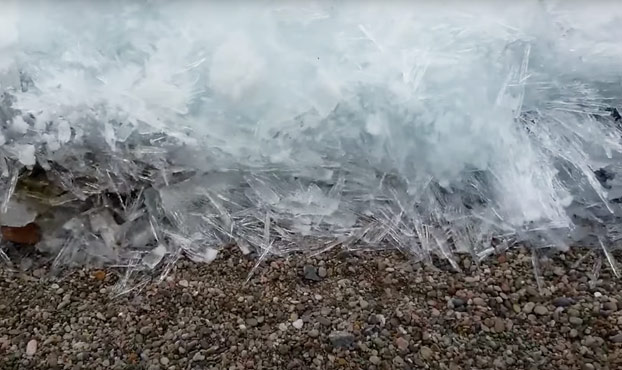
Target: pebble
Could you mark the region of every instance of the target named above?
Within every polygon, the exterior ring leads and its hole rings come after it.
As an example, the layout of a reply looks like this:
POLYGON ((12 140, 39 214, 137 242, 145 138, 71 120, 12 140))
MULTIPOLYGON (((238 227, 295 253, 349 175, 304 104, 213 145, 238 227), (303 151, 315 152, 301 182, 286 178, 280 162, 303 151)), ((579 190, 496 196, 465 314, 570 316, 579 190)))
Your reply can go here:
POLYGON ((570 317, 568 320, 571 324, 576 325, 581 325, 583 322, 584 321, 580 318, 578 317, 570 317))
POLYGON ((614 343, 622 343, 622 333, 619 333, 615 335, 609 337, 609 340, 614 343))
POLYGON ((292 324, 293 327, 297 329, 301 329, 303 327, 304 323, 302 319, 297 319, 299 320, 295 320, 292 324))
POLYGON ((331 320, 330 320, 325 317, 321 316, 317 318, 317 320, 321 325, 326 326, 330 326, 332 324, 331 320))
POLYGON ((615 302, 608 301, 610 302, 606 302, 603 304, 603 308, 608 311, 612 311, 614 312, 618 310, 617 305, 615 302))
MULTIPOLYGON (((80 368, 93 364, 93 368, 114 369, 134 368, 168 370, 215 368, 242 370, 256 368, 320 369, 361 368, 378 370, 386 368, 501 369, 506 370, 528 368, 551 358, 551 366, 563 370, 585 367, 604 370, 622 341, 622 316, 616 311, 620 301, 620 283, 610 278, 611 272, 604 268, 598 284, 603 296, 596 300, 586 272, 594 261, 587 261, 587 268, 568 270, 559 278, 552 276, 548 266, 543 277, 549 288, 537 296, 529 258, 522 262, 519 254, 508 250, 506 265, 481 263, 481 267, 471 263, 469 273, 449 273, 442 269, 426 269, 415 264, 406 272, 402 262, 386 258, 380 273, 375 274, 377 257, 352 251, 343 259, 320 256, 301 260, 296 256, 274 259, 241 290, 240 277, 245 277, 255 262, 249 257, 223 254, 222 262, 200 266, 183 260, 176 268, 177 277, 186 276, 193 290, 185 289, 184 282, 171 277, 165 285, 146 285, 143 291, 109 300, 108 296, 116 290, 112 272, 102 283, 93 279, 89 271, 74 274, 52 289, 38 280, 4 279, 3 289, 23 295, 14 305, 0 302, 1 319, 4 330, 0 335, 0 362, 23 368, 80 368), (305 265, 316 268, 322 284, 308 283, 301 273, 305 265), (35 355, 28 355, 28 335, 42 339, 35 355), (56 312, 59 302, 69 302, 61 312, 56 312), (391 275, 391 285, 383 285, 382 278, 391 275), (537 319, 542 313, 551 314, 551 320, 537 319), (467 340, 456 342, 456 332, 467 340), (109 342, 119 348, 109 353, 109 342)), ((0 274, 13 274, 1 268, 0 274)))
POLYGON ((320 281, 321 279, 319 275, 318 274, 318 270, 319 269, 314 266, 310 265, 304 265, 303 270, 304 278, 308 280, 315 281, 320 281))
POLYGON ((26 354, 29 356, 33 356, 37 351, 38 343, 36 340, 32 339, 27 343, 26 350, 26 354))
POLYGON ((183 279, 184 280, 180 280, 178 284, 182 287, 187 288, 189 286, 189 282, 187 280, 183 279))
POLYGON ((576 302, 571 298, 565 297, 558 297, 552 301, 552 304, 557 307, 567 307, 572 305, 576 302))
POLYGON ((420 350, 420 354, 423 359, 428 360, 432 358, 434 354, 431 348, 427 346, 422 346, 420 350))
POLYGON ((529 314, 530 313, 534 310, 535 304, 534 302, 527 302, 523 307, 522 311, 529 314))
POLYGON ((505 327, 505 322, 503 319, 499 318, 495 318, 494 321, 494 329, 496 333, 501 333, 505 331, 506 325, 505 327))
POLYGON ((195 353, 195 354, 192 359, 193 362, 203 361, 205 358, 205 356, 201 354, 200 350, 199 352, 195 353))
POLYGON ((332 345, 337 348, 346 348, 352 346, 355 338, 353 334, 349 332, 345 331, 334 331, 329 334, 329 339, 332 345))
POLYGON ((401 337, 398 337, 395 341, 395 343, 397 347, 400 351, 405 352, 407 349, 408 351, 409 343, 406 339, 405 339, 401 337))
POLYGON ((322 266, 318 268, 318 275, 320 278, 324 278, 327 277, 327 273, 328 273, 326 268, 322 266))
POLYGON ((393 359, 393 364, 398 367, 403 367, 405 364, 403 359, 399 356, 395 356, 393 359))
POLYGON ((537 305, 533 310, 534 313, 541 316, 547 315, 549 311, 548 310, 545 306, 541 305, 537 305))

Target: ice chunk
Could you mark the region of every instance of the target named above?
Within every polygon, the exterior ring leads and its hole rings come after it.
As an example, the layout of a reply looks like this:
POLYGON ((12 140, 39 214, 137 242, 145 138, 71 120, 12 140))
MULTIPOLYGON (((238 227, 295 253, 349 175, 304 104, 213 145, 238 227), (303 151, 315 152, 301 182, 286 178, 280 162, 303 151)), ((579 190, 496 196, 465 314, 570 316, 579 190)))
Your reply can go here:
POLYGON ((25 122, 21 116, 16 116, 13 120, 11 127, 11 130, 16 133, 22 134, 26 133, 29 127, 27 123, 25 122))
POLYGON ((26 203, 11 199, 8 203, 6 210, 0 213, 0 225, 5 226, 15 227, 19 227, 24 226, 34 221, 37 215, 37 211, 27 205, 26 203))
POLYGON ((151 269, 155 268, 163 259, 167 251, 166 247, 163 245, 159 245, 152 250, 142 258, 142 263, 151 269))
POLYGON ((14 144, 12 149, 16 158, 22 165, 27 166, 32 166, 36 164, 35 150, 35 146, 31 144, 14 144))
POLYGON ((205 263, 209 263, 215 260, 218 254, 218 250, 213 248, 205 248, 200 252, 192 251, 192 253, 187 253, 187 255, 192 261, 196 262, 205 263))

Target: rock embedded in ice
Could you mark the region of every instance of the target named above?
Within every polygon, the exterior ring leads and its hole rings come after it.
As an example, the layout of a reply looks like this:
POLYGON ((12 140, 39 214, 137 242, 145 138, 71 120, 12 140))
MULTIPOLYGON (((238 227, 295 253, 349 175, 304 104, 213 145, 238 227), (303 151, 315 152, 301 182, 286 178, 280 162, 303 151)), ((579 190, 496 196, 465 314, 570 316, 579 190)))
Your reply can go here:
POLYGON ((41 239, 41 231, 39 226, 35 223, 30 223, 22 227, 1 226, 0 228, 3 240, 9 241, 14 243, 26 245, 34 245, 38 243, 41 239))

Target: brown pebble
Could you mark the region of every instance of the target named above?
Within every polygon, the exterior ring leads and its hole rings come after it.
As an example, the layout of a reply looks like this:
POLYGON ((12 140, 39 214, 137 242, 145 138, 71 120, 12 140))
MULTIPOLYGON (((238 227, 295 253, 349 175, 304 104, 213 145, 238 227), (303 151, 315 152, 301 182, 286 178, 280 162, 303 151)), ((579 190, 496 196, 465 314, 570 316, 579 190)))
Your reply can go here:
POLYGON ((106 272, 102 270, 98 270, 94 272, 93 276, 96 280, 101 281, 103 281, 104 280, 106 276, 106 272))
POLYGON ((26 245, 34 245, 38 243, 41 239, 41 234, 40 229, 38 225, 34 223, 30 223, 22 227, 1 226, 2 239, 15 243, 26 245))

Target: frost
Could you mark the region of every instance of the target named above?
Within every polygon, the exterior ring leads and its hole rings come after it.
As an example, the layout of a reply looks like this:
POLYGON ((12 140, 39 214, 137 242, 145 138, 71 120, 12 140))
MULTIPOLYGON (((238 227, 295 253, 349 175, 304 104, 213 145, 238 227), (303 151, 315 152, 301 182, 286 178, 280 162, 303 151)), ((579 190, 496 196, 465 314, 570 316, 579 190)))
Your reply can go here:
POLYGON ((479 259, 520 242, 536 248, 577 245, 594 247, 615 267, 611 250, 622 238, 622 195, 621 86, 620 12, 612 7, 533 1, 505 4, 478 2, 449 7, 423 2, 360 3, 350 2, 256 2, 252 3, 121 1, 89 3, 44 1, 11 3, 0 15, 0 188, 3 222, 36 222, 44 233, 38 249, 56 254, 55 266, 71 263, 105 263, 166 273, 180 256, 211 263, 224 245, 235 242, 245 254, 255 252, 259 263, 270 254, 281 255, 298 249, 318 254, 331 248, 398 248, 427 263, 443 257, 458 269, 453 253, 466 252, 479 259), (13 207, 25 199, 38 204, 35 215, 13 207))

